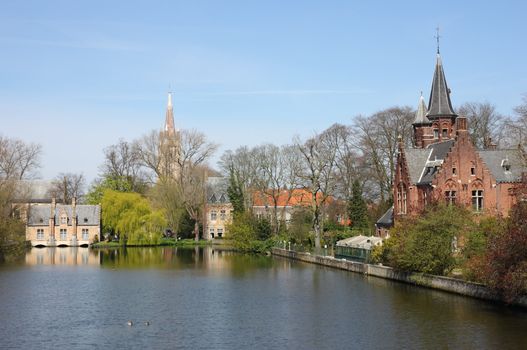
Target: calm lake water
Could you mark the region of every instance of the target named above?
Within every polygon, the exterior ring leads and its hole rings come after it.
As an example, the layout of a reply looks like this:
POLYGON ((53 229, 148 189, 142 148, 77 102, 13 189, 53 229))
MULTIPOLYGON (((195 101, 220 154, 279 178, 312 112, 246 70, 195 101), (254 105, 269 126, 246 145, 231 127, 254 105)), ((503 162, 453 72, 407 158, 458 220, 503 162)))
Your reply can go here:
POLYGON ((278 258, 244 255, 212 248, 131 248, 124 250, 90 250, 86 248, 33 248, 20 262, 0 265, 0 349, 43 349, 103 348, 112 349, 171 349, 176 348, 199 349, 417 349, 527 349, 527 312, 496 305, 472 299, 384 280, 278 258), (132 328, 126 324, 128 320, 135 322, 132 328))

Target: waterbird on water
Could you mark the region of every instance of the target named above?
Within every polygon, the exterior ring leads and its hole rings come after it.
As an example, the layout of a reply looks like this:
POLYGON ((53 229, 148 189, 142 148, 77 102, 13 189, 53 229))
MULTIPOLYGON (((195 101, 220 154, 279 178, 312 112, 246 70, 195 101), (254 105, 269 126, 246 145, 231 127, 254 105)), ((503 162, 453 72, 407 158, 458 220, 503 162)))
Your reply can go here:
POLYGON ((133 321, 129 320, 127 323, 128 326, 133 326, 133 321))
POLYGON ((144 324, 145 326, 149 326, 150 324, 150 322, 149 321, 145 321, 144 324))

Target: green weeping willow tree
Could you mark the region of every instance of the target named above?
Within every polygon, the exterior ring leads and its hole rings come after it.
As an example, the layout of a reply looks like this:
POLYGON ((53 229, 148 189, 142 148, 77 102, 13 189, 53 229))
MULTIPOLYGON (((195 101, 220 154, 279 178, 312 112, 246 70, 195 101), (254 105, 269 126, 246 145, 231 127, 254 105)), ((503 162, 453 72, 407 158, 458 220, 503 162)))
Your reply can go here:
POLYGON ((153 209, 149 201, 138 193, 126 193, 110 190, 105 190, 102 199, 101 204, 103 229, 104 231, 118 234, 123 244, 130 245, 153 245, 158 244, 162 236, 163 231, 167 224, 163 211, 153 209))

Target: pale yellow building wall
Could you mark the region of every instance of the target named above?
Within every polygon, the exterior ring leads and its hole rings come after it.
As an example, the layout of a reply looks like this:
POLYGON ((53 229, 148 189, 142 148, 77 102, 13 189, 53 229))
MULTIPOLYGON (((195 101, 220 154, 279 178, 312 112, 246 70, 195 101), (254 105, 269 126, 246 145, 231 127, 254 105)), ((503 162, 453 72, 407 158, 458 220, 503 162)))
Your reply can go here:
POLYGON ((210 204, 206 206, 205 215, 205 223, 204 227, 203 238, 207 240, 212 240, 212 231, 214 234, 214 238, 218 238, 218 231, 221 230, 222 232, 222 238, 228 238, 228 233, 226 229, 226 226, 232 223, 232 212, 233 208, 231 203, 224 203, 220 204, 210 204), (214 210, 216 213, 216 217, 214 220, 212 214, 214 210), (226 216, 222 217, 221 210, 225 211, 225 215, 226 216))
MULTIPOLYGON (((96 226, 78 225, 76 231, 73 233, 73 226, 63 224, 54 227, 55 241, 55 245, 72 245, 72 238, 76 233, 77 241, 76 245, 82 245, 94 243, 96 237, 100 240, 100 227, 96 226), (88 239, 83 239, 82 232, 83 228, 88 230, 88 239), (66 229, 66 239, 61 239, 60 232, 61 229, 66 229)), ((50 227, 46 225, 47 226, 26 226, 26 240, 31 242, 31 246, 43 245, 47 245, 50 238, 50 227), (37 235, 37 229, 42 229, 44 234, 43 239, 39 239, 37 235)))

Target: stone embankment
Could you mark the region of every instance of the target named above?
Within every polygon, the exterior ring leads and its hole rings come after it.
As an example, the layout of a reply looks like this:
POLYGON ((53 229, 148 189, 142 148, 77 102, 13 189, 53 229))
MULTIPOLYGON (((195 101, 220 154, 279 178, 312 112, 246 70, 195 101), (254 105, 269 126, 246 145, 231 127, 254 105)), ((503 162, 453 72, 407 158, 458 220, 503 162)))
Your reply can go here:
MULTIPOLYGON (((335 258, 331 256, 325 256, 315 255, 278 248, 272 248, 272 254, 275 255, 301 261, 340 269, 363 274, 402 282, 430 288, 486 300, 501 302, 501 299, 494 293, 482 284, 474 283, 452 278, 425 274, 399 271, 387 266, 375 265, 335 258)), ((514 304, 515 305, 527 308, 527 297, 523 297, 514 304)))

